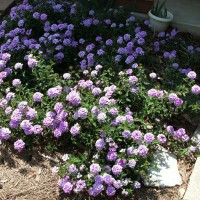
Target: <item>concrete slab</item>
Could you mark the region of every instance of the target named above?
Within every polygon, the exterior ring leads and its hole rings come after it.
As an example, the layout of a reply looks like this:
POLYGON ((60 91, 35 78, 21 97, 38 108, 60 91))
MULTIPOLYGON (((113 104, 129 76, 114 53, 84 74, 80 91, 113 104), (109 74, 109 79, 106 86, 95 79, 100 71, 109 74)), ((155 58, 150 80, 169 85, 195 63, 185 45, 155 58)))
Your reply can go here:
POLYGON ((169 10, 169 11, 173 13, 174 17, 172 24, 172 26, 176 27, 180 30, 185 32, 189 32, 195 35, 200 36, 200 1, 198 0, 189 0, 191 1, 185 0, 175 0, 177 1, 171 0, 167 0, 166 2, 166 6, 169 10))
POLYGON ((171 0, 167 0, 166 2, 166 6, 174 15, 174 22, 176 22, 188 24, 192 24, 198 26, 200 26, 200 1, 198 0, 175 0, 177 1, 171 0))
POLYGON ((0 12, 4 12, 13 2, 14 4, 14 0, 0 0, 0 12))
POLYGON ((189 184, 185 194, 183 198, 183 200, 199 200, 200 198, 200 187, 199 183, 200 177, 200 158, 197 158, 197 160, 191 176, 190 177, 189 184))

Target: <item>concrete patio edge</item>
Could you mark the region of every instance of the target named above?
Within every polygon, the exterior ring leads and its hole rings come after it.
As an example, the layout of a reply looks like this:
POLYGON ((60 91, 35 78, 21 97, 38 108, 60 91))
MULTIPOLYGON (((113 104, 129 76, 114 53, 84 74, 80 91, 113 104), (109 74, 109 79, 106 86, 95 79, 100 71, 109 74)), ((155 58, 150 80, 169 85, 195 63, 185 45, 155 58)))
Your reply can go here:
POLYGON ((200 176, 200 157, 198 158, 197 158, 193 171, 190 177, 189 183, 187 189, 183 198, 183 200, 196 200, 200 199, 200 188, 199 184, 200 176))
MULTIPOLYGON (((200 199, 200 188, 199 184, 200 178, 200 157, 198 157, 195 163, 195 165, 189 180, 188 186, 184 195, 183 200, 196 200, 200 199)), ((200 139, 200 123, 199 123, 194 133, 192 140, 195 141, 200 139)))
POLYGON ((9 10, 16 4, 15 0, 10 0, 4 1, 6 0, 0 0, 0 18, 1 18, 5 15, 6 15, 9 10))

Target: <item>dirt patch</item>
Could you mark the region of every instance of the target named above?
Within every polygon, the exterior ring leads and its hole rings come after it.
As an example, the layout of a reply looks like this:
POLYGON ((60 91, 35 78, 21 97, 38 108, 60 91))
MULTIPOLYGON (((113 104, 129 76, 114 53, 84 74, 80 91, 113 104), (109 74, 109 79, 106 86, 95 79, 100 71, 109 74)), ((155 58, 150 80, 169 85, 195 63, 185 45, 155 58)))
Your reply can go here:
MULTIPOLYGON (((56 163, 48 159, 44 158, 36 152, 32 152, 32 155, 28 152, 23 152, 17 155, 9 149, 2 148, 1 150, 3 159, 3 161, 0 165, 0 200, 54 200, 79 200, 94 199, 92 198, 87 198, 86 195, 75 195, 68 197, 61 192, 58 187, 58 181, 59 177, 52 174, 52 168, 56 163)), ((122 197, 110 198, 113 199, 148 200, 181 200, 180 187, 183 192, 187 187, 189 177, 192 171, 193 165, 182 161, 179 164, 179 170, 183 180, 183 185, 172 188, 163 189, 155 188, 147 188, 143 186, 142 189, 136 191, 134 198, 122 197)), ((60 155, 54 155, 53 158, 60 157, 60 155)), ((97 199, 106 199, 105 198, 94 198, 97 199)))
POLYGON ((57 186, 58 176, 52 176, 51 167, 52 169, 52 163, 48 160, 43 159, 43 158, 35 153, 30 160, 30 154, 25 153, 18 155, 13 154, 9 149, 2 149, 2 155, 5 161, 0 166, 0 200, 28 200, 56 199, 59 195, 59 191, 57 186))

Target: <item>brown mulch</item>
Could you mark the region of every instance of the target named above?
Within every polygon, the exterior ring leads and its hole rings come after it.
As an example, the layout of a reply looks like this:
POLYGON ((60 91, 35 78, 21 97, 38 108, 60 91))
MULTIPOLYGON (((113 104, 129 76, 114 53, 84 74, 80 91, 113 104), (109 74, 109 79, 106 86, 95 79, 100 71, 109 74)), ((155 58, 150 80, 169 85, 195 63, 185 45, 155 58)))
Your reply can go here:
MULTIPOLYGON (((88 199, 86 195, 82 196, 75 196, 67 197, 59 191, 58 184, 59 176, 52 174, 52 167, 56 165, 56 163, 48 159, 43 158, 38 152, 34 152, 30 156, 28 152, 23 152, 17 155, 12 152, 12 150, 3 148, 1 150, 4 160, 0 164, 0 200, 65 200, 84 200, 88 199)), ((188 180, 192 170, 193 165, 188 163, 181 161, 183 162, 179 162, 179 168, 183 181, 183 185, 172 188, 163 189, 155 188, 147 188, 143 186, 142 189, 135 192, 135 196, 132 198, 124 197, 110 198, 114 199, 149 200, 181 200, 180 188, 184 192, 187 186, 188 180)), ((60 157, 60 155, 55 155, 51 157, 60 157)), ((106 199, 104 198, 95 198, 98 199, 106 199)))
POLYGON ((55 197, 59 196, 59 193, 57 185, 58 177, 52 175, 51 169, 53 164, 47 160, 45 160, 40 156, 35 153, 30 162, 29 154, 26 152, 19 155, 14 154, 11 150, 7 149, 2 149, 2 155, 4 159, 3 164, 0 165, 0 200, 29 200, 56 199, 55 197))

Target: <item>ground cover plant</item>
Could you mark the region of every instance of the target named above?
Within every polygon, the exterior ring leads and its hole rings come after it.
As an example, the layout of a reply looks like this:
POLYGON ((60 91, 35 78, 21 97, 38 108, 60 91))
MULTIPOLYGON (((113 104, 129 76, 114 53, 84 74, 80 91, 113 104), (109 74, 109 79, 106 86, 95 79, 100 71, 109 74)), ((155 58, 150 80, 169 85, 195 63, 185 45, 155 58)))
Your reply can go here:
POLYGON ((185 113, 193 117, 199 114, 199 96, 200 92, 199 79, 199 71, 200 49, 191 39, 183 40, 181 33, 174 29, 156 34, 151 31, 150 23, 147 19, 142 23, 137 22, 132 14, 121 9, 94 10, 75 1, 38 0, 26 1, 11 9, 10 16, 1 22, 0 29, 1 54, 0 59, 0 90, 1 96, 0 109, 0 139, 2 143, 13 144, 15 150, 31 149, 36 146, 42 146, 50 151, 61 150, 66 152, 60 165, 55 167, 54 171, 60 174, 59 187, 67 194, 86 192, 91 196, 106 195, 111 197, 120 193, 126 196, 132 194, 134 190, 141 188, 141 176, 145 176, 158 146, 162 146, 181 157, 188 157, 198 147, 199 143, 192 143, 190 139, 191 135, 185 128, 174 125, 173 120, 185 113))

